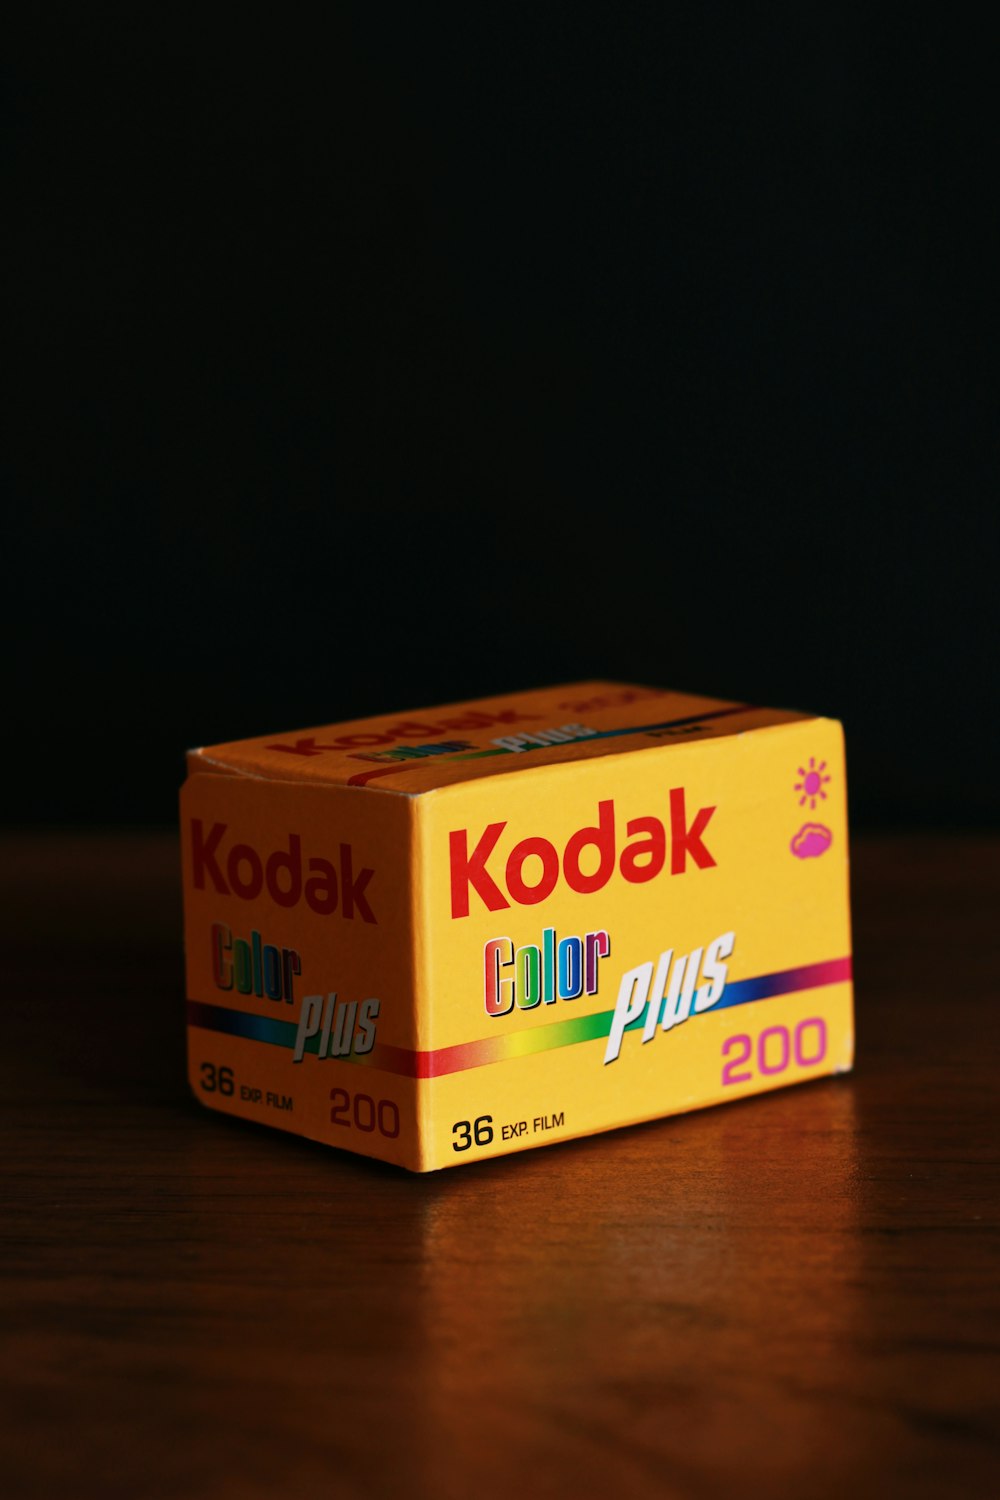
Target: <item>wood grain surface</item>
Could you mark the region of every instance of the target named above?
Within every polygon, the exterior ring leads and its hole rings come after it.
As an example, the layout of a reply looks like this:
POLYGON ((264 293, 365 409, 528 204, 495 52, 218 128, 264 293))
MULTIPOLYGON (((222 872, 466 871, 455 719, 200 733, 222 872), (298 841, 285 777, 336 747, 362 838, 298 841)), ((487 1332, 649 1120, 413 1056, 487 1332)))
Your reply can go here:
POLYGON ((855 1075, 421 1179, 200 1110, 186 1094, 177 856, 172 838, 153 836, 6 838, 0 879, 4 1025, 0 1090, 3 1126, 1 1495, 19 1497, 350 1497, 603 1496, 607 1497, 1000 1495, 1000 1207, 996 1094, 998 1039, 998 841, 936 837, 858 840, 853 857, 859 1056, 855 1075))

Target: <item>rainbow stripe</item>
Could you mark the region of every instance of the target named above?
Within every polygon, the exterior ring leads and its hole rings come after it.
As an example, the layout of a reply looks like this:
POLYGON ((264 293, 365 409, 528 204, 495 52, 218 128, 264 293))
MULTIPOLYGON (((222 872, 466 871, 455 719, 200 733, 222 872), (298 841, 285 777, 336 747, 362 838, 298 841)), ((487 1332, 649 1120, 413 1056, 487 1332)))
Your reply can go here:
MULTIPOLYGON (((628 726, 593 732, 580 739, 563 742, 577 744, 589 741, 621 737, 634 734, 651 733, 667 729, 692 725, 753 710, 755 705, 744 703, 695 715, 690 715, 650 724, 628 726)), ((563 749, 563 744, 553 743, 548 745, 527 745, 519 752, 513 752, 503 747, 484 749, 450 755, 449 760, 461 761, 514 753, 523 753, 541 749, 563 749)))
MULTIPOLYGON (((634 725, 593 732, 583 738, 543 745, 526 745, 518 753, 506 747, 492 747, 459 753, 450 752, 426 759, 442 760, 447 763, 534 752, 545 749, 563 749, 567 744, 578 745, 600 740, 655 732, 687 726, 755 710, 756 705, 743 703, 694 715, 690 715, 646 725, 634 725)), ((348 786, 363 785, 374 779, 412 769, 424 761, 422 757, 419 762, 405 761, 373 770, 359 772, 348 778, 348 786)))
MULTIPOLYGON (((606 1010, 522 1031, 429 1051, 421 1051, 377 1043, 371 1054, 339 1060, 413 1078, 432 1078, 589 1041, 608 1038, 614 1011, 606 1010)), ((720 1000, 706 1014, 783 995, 848 981, 852 978, 852 960, 850 956, 728 983, 720 1000)), ((297 1023, 191 1000, 187 1004, 187 1024, 263 1043, 294 1048, 297 1023)), ((305 1052, 317 1053, 318 1036, 305 1043, 305 1052)), ((626 1029, 637 1030, 645 1020, 641 1016, 626 1029)))

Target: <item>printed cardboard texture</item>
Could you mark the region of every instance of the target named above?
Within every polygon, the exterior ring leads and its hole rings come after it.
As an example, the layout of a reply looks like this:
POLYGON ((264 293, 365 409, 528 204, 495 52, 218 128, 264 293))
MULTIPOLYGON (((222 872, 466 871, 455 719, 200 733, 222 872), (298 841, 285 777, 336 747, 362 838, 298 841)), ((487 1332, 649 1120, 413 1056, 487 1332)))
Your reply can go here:
POLYGON ((851 1068, 853 1043, 845 768, 841 726, 830 719, 612 683, 586 683, 191 751, 181 798, 190 1082, 196 1097, 215 1108, 421 1171, 450 1166, 708 1105, 851 1068))

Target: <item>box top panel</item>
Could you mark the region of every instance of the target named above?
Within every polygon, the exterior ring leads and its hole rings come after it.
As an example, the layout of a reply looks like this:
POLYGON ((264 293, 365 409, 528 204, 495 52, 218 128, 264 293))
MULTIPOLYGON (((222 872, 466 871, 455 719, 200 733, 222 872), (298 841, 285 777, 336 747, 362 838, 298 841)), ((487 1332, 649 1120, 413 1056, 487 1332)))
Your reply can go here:
POLYGON ((805 719, 813 715, 616 682, 591 681, 294 731, 192 750, 188 757, 188 773, 209 772, 271 780, 324 783, 415 795, 458 783, 510 773, 526 767, 565 763, 654 747, 728 736, 805 719))

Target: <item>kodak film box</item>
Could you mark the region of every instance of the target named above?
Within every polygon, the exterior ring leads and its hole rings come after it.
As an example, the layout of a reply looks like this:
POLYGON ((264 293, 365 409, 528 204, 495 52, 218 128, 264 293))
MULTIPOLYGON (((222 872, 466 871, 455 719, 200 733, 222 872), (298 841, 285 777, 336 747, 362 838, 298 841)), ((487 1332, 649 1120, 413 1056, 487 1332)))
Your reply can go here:
POLYGON ((615 683, 589 682, 216 746, 191 752, 181 797, 190 1082, 196 1097, 211 1107, 422 1172, 706 1106, 850 1069, 853 1051, 845 770, 841 725, 827 718, 615 683))

